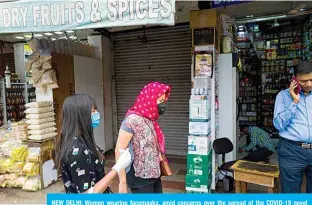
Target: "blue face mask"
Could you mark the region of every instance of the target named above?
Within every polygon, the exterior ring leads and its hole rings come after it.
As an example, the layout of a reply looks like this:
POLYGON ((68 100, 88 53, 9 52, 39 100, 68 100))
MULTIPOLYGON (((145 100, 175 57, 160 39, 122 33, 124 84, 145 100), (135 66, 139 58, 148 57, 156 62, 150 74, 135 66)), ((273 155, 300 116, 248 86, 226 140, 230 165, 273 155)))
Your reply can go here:
POLYGON ((100 116, 99 112, 94 112, 91 117, 92 121, 92 127, 95 128, 99 126, 100 122, 100 116))

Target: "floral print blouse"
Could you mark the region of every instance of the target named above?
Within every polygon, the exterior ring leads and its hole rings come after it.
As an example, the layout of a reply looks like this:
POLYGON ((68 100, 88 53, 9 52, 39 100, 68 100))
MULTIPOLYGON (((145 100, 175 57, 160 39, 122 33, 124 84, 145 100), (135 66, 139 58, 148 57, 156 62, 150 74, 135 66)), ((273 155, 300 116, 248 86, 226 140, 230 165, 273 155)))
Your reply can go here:
POLYGON ((151 121, 135 114, 131 114, 125 118, 122 124, 121 129, 122 129, 133 134, 131 142, 132 147, 133 151, 133 162, 132 166, 133 166, 135 172, 135 176, 145 179, 159 178, 161 173, 160 172, 160 166, 159 151, 156 144, 156 134, 151 121))
MULTIPOLYGON (((82 193, 86 191, 93 186, 105 176, 104 165, 104 161, 100 159, 86 147, 82 140, 76 137, 75 136, 74 140, 65 160, 62 160, 61 164, 62 174, 62 178, 64 186, 66 193, 82 193)), ((109 187, 104 193, 111 193, 109 187)))

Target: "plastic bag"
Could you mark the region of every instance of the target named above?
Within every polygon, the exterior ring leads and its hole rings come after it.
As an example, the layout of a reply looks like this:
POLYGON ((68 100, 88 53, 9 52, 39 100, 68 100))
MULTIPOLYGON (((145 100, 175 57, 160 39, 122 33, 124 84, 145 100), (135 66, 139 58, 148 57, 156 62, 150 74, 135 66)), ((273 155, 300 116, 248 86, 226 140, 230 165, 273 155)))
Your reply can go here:
POLYGON ((31 135, 30 134, 29 139, 36 140, 43 140, 55 137, 56 135, 57 137, 57 133, 55 132, 53 132, 51 133, 39 135, 31 135))
POLYGON ((56 73, 53 71, 52 75, 51 73, 52 77, 52 83, 47 85, 48 88, 50 89, 54 89, 59 88, 58 84, 57 83, 56 73))
POLYGON ((0 175, 0 184, 2 184, 5 180, 5 176, 4 175, 0 175))
POLYGON ((15 162, 11 167, 11 172, 14 173, 20 173, 22 170, 25 164, 25 162, 15 162))
POLYGON ((49 70, 49 71, 44 72, 41 79, 41 85, 45 85, 52 84, 53 82, 52 76, 53 72, 53 70, 49 70))
POLYGON ((28 114, 38 114, 50 112, 54 110, 52 106, 46 106, 48 107, 34 108, 29 108, 25 110, 25 113, 28 114))
POLYGON ((22 188, 26 182, 28 178, 29 177, 23 176, 21 176, 17 178, 14 180, 14 187, 17 188, 22 188))
POLYGON ((27 108, 41 108, 51 106, 53 105, 53 102, 51 101, 41 101, 37 102, 34 102, 28 103, 24 106, 27 108))
POLYGON ((11 170, 11 168, 14 163, 14 161, 13 160, 9 158, 10 159, 6 159, 1 165, 3 171, 6 172, 10 172, 11 170))
POLYGON ((34 171, 36 166, 36 164, 31 162, 27 162, 23 168, 22 171, 23 175, 29 176, 33 176, 34 171))
POLYGON ((28 162, 32 162, 36 163, 40 161, 40 149, 42 148, 38 147, 32 147, 30 148, 29 149, 29 154, 27 160, 28 162))
POLYGON ((35 51, 33 52, 38 51, 42 49, 41 43, 40 45, 40 40, 39 40, 35 38, 31 39, 31 40, 27 42, 32 51, 35 51))
POLYGON ((37 119, 30 119, 26 121, 29 125, 39 125, 52 122, 54 123, 55 119, 54 117, 47 117, 49 118, 37 119))
POLYGON ((22 146, 16 147, 12 149, 11 154, 11 158, 16 161, 25 161, 27 157, 28 153, 27 146, 23 145, 22 146))
POLYGON ((47 128, 53 127, 57 124, 53 122, 49 122, 47 123, 36 125, 30 125, 27 127, 31 130, 39 130, 47 128))
POLYGON ((56 129, 55 127, 49 127, 51 128, 47 128, 39 130, 29 130, 29 134, 32 135, 42 135, 51 133, 57 130, 56 129))
POLYGON ((27 179, 22 189, 24 190, 31 191, 37 191, 41 189, 41 181, 39 177, 31 177, 27 179))
POLYGON ((31 70, 33 62, 35 62, 40 56, 38 50, 37 52, 33 52, 30 56, 27 62, 26 63, 25 68, 26 66, 26 71, 29 72, 31 70))
POLYGON ((52 68, 52 65, 51 60, 45 60, 47 61, 43 61, 42 69, 44 70, 48 70, 52 68))
POLYGON ((30 114, 26 115, 26 118, 29 119, 41 119, 50 117, 55 116, 55 113, 53 112, 48 112, 46 113, 34 114, 30 114))

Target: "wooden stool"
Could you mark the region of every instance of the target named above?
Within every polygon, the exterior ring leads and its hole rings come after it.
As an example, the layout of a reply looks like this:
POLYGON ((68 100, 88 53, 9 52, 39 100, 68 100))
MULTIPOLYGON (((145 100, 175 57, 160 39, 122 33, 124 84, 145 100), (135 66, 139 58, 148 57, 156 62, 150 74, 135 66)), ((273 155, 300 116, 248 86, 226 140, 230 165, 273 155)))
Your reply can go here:
POLYGON ((278 193, 278 186, 279 170, 278 166, 269 164, 251 162, 242 160, 238 160, 231 168, 234 172, 235 185, 236 193, 246 193, 247 191, 247 183, 250 183, 259 185, 267 187, 268 193, 278 193))

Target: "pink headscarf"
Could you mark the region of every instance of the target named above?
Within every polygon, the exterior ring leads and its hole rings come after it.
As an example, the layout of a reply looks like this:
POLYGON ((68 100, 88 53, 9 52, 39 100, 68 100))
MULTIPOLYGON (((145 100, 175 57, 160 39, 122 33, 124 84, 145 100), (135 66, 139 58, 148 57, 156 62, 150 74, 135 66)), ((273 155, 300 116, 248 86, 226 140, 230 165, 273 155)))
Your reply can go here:
POLYGON ((152 121, 153 123, 160 149, 161 153, 165 153, 165 142, 164 135, 158 123, 156 122, 159 118, 157 102, 157 100, 161 95, 166 94, 165 99, 166 103, 170 95, 171 89, 171 87, 167 85, 160 83, 156 82, 152 82, 150 83, 144 87, 136 99, 135 103, 134 104, 128 111, 125 116, 127 116, 131 114, 135 114, 146 118, 152 121))

